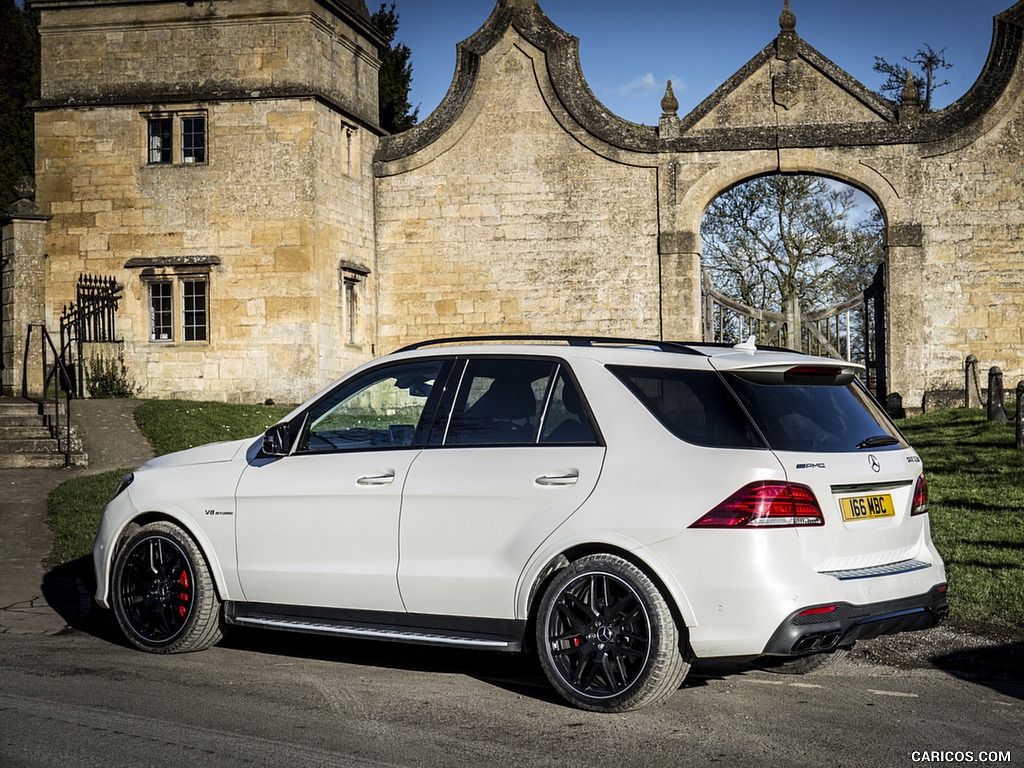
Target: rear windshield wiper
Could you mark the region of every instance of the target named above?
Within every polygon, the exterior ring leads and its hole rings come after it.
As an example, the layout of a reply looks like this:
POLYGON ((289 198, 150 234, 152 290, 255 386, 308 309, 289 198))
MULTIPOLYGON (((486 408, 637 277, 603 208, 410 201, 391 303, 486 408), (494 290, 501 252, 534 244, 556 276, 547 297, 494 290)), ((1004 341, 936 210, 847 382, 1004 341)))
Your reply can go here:
POLYGON ((886 434, 869 437, 858 443, 856 447, 860 449, 872 448, 898 444, 901 440, 891 435, 886 434))

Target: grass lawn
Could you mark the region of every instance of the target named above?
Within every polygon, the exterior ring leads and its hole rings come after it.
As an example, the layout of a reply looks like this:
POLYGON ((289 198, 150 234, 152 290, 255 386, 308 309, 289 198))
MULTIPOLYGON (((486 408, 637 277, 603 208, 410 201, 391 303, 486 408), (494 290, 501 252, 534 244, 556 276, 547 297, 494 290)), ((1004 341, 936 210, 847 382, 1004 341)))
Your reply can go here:
POLYGON ((931 534, 945 561, 950 588, 951 614, 955 619, 1024 628, 1024 504, 1024 452, 1016 451, 1014 423, 1000 425, 987 422, 984 410, 955 409, 902 421, 899 426, 923 459, 929 483, 931 534))
MULTIPOLYGON (((1024 502, 1024 453, 1014 450, 1014 425, 988 424, 983 411, 962 409, 939 412, 902 421, 900 426, 924 460, 930 491, 929 517, 933 537, 946 562, 950 587, 951 614, 954 621, 989 624, 1024 629, 1024 502)), ((153 444, 158 455, 209 442, 258 435, 288 412, 287 408, 198 402, 153 400, 142 403, 135 414, 140 428, 153 444)), ((127 470, 76 478, 61 485, 49 497, 50 520, 55 534, 54 560, 62 564, 89 554, 101 511, 127 470)))

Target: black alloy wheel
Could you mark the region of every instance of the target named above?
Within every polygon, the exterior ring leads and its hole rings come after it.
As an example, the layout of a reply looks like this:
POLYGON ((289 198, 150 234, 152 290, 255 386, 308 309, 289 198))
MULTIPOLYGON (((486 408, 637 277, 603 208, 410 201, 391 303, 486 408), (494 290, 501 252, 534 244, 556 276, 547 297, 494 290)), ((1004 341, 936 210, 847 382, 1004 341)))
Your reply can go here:
POLYGON ((161 522, 145 526, 129 539, 116 557, 113 575, 113 598, 115 615, 128 640, 137 647, 151 652, 168 653, 198 650, 211 646, 220 639, 219 603, 204 559, 191 538, 175 525, 161 522))
POLYGON ((556 576, 544 596, 538 620, 538 645, 543 668, 555 688, 569 701, 585 709, 613 712, 626 711, 658 701, 677 689, 689 667, 680 654, 677 628, 664 598, 646 575, 626 560, 610 555, 595 555, 578 560, 556 576))

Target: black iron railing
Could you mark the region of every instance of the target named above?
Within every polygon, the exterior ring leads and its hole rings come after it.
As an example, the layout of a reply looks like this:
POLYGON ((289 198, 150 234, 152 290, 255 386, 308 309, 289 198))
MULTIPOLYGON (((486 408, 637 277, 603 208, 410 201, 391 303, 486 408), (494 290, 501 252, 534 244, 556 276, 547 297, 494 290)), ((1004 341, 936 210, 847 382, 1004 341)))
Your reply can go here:
POLYGON ((72 450, 71 410, 72 384, 68 369, 64 364, 44 324, 29 324, 26 338, 22 382, 22 397, 41 405, 45 423, 52 437, 57 440, 58 450, 64 457, 66 467, 70 466, 72 450), (34 328, 40 332, 40 357, 42 372, 42 386, 41 395, 37 397, 29 395, 28 376, 30 352, 34 328), (62 415, 60 402, 62 391, 65 399, 64 411, 62 415), (52 407, 52 412, 47 411, 52 407))
POLYGON ((80 275, 76 287, 76 300, 63 308, 60 321, 60 357, 71 375, 70 381, 72 389, 79 398, 84 397, 84 384, 85 376, 83 356, 83 343, 94 342, 116 342, 115 313, 124 288, 114 278, 88 275, 80 275))

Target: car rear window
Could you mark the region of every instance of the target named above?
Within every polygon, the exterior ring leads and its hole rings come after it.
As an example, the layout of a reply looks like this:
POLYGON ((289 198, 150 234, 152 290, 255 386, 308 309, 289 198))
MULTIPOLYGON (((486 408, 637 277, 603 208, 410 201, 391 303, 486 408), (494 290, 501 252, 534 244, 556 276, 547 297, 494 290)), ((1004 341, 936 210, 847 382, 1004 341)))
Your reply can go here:
POLYGON ((878 451, 904 449, 908 447, 903 437, 866 390, 852 377, 831 379, 808 376, 801 382, 800 377, 780 376, 776 378, 732 373, 723 376, 773 449, 781 451, 854 452, 860 450, 878 451))
POLYGON ((719 375, 713 371, 627 366, 609 366, 609 370, 620 379, 661 424, 675 436, 687 442, 708 447, 764 449, 765 444, 719 375))

